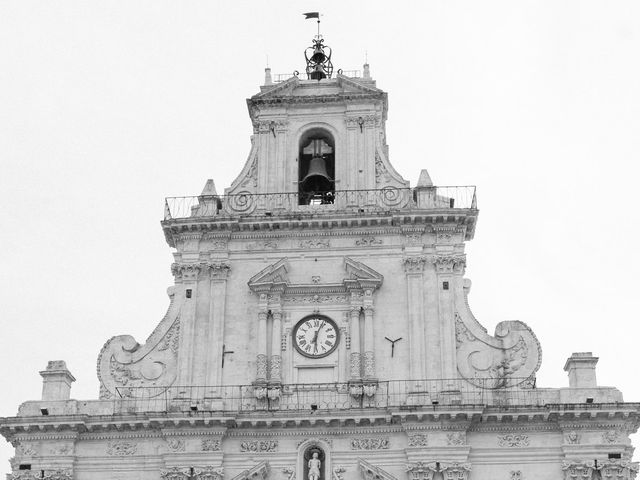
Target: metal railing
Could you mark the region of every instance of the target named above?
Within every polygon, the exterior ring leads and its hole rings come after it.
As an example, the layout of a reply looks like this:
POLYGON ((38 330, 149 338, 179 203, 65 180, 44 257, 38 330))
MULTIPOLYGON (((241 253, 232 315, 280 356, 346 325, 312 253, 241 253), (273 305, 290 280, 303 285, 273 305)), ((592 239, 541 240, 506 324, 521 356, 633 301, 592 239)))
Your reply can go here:
MULTIPOLYGON (((295 71, 291 73, 277 74, 272 74, 272 81, 275 85, 275 83, 281 83, 293 77, 305 78, 306 74, 300 77, 300 72, 295 71)), ((342 70, 338 70, 339 74, 352 78, 361 78, 361 70, 348 70, 344 71, 342 70)))
MULTIPOLYGON (((241 385, 221 386, 117 387, 116 412, 169 412, 214 411, 224 413, 243 413, 259 411, 300 412, 382 408, 415 409, 422 407, 505 406, 543 406, 546 402, 544 392, 536 389, 511 386, 495 388, 496 379, 474 379, 475 386, 462 379, 439 380, 400 381, 382 381, 358 383, 327 383, 271 385, 241 385)), ((514 384, 525 379, 510 379, 514 384)))
POLYGON ((288 216, 293 214, 328 215, 339 213, 360 214, 423 210, 460 209, 477 209, 475 186, 437 186, 439 187, 405 188, 386 187, 381 189, 363 190, 338 190, 331 192, 322 192, 302 194, 294 192, 254 194, 248 192, 229 195, 205 195, 186 197, 169 197, 165 199, 165 220, 200 217, 231 216, 235 217, 274 216, 288 216))

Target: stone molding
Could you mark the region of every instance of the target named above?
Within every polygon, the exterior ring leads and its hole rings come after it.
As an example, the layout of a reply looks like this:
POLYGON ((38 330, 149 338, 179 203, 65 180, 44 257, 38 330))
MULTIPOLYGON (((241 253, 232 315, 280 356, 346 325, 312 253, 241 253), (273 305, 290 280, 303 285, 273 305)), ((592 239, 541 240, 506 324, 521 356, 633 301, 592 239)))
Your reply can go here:
POLYGON ((252 468, 244 471, 232 478, 232 480, 266 480, 270 470, 269 462, 263 461, 256 465, 252 468))

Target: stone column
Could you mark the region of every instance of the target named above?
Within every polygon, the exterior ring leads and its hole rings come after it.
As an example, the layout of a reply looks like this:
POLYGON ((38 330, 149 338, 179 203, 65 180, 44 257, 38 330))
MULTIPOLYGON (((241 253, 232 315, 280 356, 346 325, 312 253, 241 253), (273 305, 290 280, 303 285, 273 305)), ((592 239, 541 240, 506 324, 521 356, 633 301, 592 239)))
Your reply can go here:
POLYGON ((257 340, 258 345, 256 361, 256 382, 266 382, 267 376, 267 317, 268 313, 265 308, 258 313, 257 340))
MULTIPOLYGON (((420 380, 425 379, 423 352, 424 338, 425 334, 423 326, 423 308, 422 279, 425 261, 424 257, 418 256, 411 256, 404 259, 404 267, 407 280, 407 300, 409 323, 409 375, 411 380, 420 380)), ((427 356, 428 352, 424 352, 427 356)))
MULTIPOLYGON (((364 375, 365 379, 373 379, 376 377, 375 372, 374 337, 373 326, 373 316, 374 310, 372 305, 368 305, 364 307, 364 356, 364 375)), ((369 290, 369 295, 371 294, 369 290)))
POLYGON ((226 290, 227 278, 230 266, 227 262, 214 262, 209 265, 210 277, 210 296, 209 315, 206 356, 206 385, 209 391, 207 394, 216 395, 215 389, 222 384, 222 354, 224 342, 224 326, 226 298, 226 290))
POLYGON ((271 351, 270 368, 270 381, 278 383, 281 382, 281 338, 281 327, 282 315, 281 311, 273 311, 272 314, 273 318, 271 351))
POLYGON ((350 311, 350 332, 351 340, 350 344, 351 348, 350 359, 350 376, 351 380, 361 380, 361 365, 360 342, 360 330, 359 321, 361 308, 356 306, 352 305, 350 311))

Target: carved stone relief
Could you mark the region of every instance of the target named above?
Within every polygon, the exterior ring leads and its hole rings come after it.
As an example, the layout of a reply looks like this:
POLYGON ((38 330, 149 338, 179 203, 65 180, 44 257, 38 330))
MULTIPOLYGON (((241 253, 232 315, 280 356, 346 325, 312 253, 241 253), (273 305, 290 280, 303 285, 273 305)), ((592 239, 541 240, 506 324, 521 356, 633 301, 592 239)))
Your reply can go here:
POLYGON ((247 441, 241 442, 240 447, 240 452, 251 452, 256 453, 269 452, 273 452, 277 451, 278 441, 268 440, 258 440, 254 441, 247 441))
POLYGON ((133 442, 123 441, 116 441, 114 442, 109 442, 107 448, 106 453, 111 456, 129 456, 134 455, 137 451, 137 444, 133 442))
POLYGON ((608 444, 612 444, 619 443, 620 439, 620 434, 618 431, 614 430, 609 430, 602 433, 602 439, 603 443, 608 444))
POLYGON ((383 244, 383 241, 372 236, 364 236, 359 239, 355 241, 355 245, 358 246, 370 246, 379 245, 383 244))
POLYGON ((203 467, 193 467, 193 474, 191 477, 192 480, 223 480, 224 473, 223 467, 208 466, 203 467))
POLYGON ((299 247, 305 249, 320 249, 329 248, 330 244, 329 239, 311 239, 309 240, 304 240, 299 242, 299 247))
POLYGON ((565 439, 566 443, 569 444, 579 444, 580 442, 580 438, 579 434, 575 431, 571 431, 567 433, 566 432, 565 439))
POLYGON ((283 467, 282 471, 285 475, 286 476, 286 480, 295 480, 296 478, 296 474, 295 469, 292 465, 287 467, 283 467))
POLYGON ((17 452, 19 455, 31 457, 29 456, 37 456, 38 454, 37 450, 36 449, 32 444, 26 443, 21 442, 18 446, 17 448, 17 452))
POLYGON ((498 445, 502 447, 524 447, 529 446, 529 439, 528 435, 524 434, 506 434, 504 435, 498 435, 498 445))
POLYGON ((437 273, 455 273, 462 274, 466 265, 466 256, 462 254, 452 254, 450 255, 434 255, 429 258, 430 262, 435 265, 437 273))
POLYGON ((189 480, 191 472, 190 468, 186 467, 171 467, 167 469, 162 469, 160 472, 160 478, 163 480, 189 480))
POLYGON ((428 435, 426 434, 414 434, 408 436, 408 445, 411 447, 419 447, 428 446, 428 435))
POLYGON ((170 438, 166 440, 167 444, 167 447, 168 451, 176 453, 179 452, 184 452, 186 448, 185 441, 184 439, 176 439, 170 438))
POLYGON ((413 256, 409 257, 405 257, 403 260, 404 269, 407 274, 418 274, 423 272, 425 263, 425 258, 421 256, 413 256))
POLYGON ((524 480, 522 474, 523 473, 519 470, 515 471, 511 471, 510 474, 510 480, 524 480))
POLYGON ((466 444, 466 432, 451 432, 446 434, 447 445, 452 446, 460 446, 466 444))
POLYGON ((372 450, 389 449, 389 437, 375 437, 373 438, 351 438, 350 445, 352 450, 372 450))
POLYGON ((201 444, 201 450, 204 451, 220 451, 221 449, 221 441, 218 439, 202 439, 201 444))

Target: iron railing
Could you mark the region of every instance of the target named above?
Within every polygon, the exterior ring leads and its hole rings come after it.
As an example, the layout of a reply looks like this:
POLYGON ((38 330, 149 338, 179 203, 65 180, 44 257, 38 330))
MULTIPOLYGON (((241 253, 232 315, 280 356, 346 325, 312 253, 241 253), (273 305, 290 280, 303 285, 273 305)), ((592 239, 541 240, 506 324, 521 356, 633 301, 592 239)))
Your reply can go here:
POLYGON ((338 213, 363 214, 424 210, 477 209, 475 186, 437 186, 439 187, 405 188, 386 187, 381 189, 363 190, 338 190, 331 192, 322 192, 302 194, 295 192, 255 194, 247 192, 229 195, 205 195, 186 197, 169 197, 165 199, 165 220, 199 217, 230 216, 250 217, 255 216, 289 216, 293 214, 330 215, 338 213))
POLYGON ((496 387, 496 379, 474 379, 475 385, 461 379, 446 380, 382 381, 358 383, 329 383, 270 385, 241 385, 221 386, 117 387, 116 410, 122 412, 170 412, 213 411, 235 413, 262 411, 297 412, 382 408, 415 409, 422 407, 503 406, 543 406, 547 399, 543 392, 534 387, 524 388, 515 384, 524 380, 511 378, 508 386, 496 387))
MULTIPOLYGON (((300 73, 297 71, 291 73, 277 74, 272 74, 272 83, 280 83, 285 81, 293 77, 299 77, 300 73)), ((338 70, 338 73, 347 77, 354 78, 361 78, 361 70, 338 70)))

